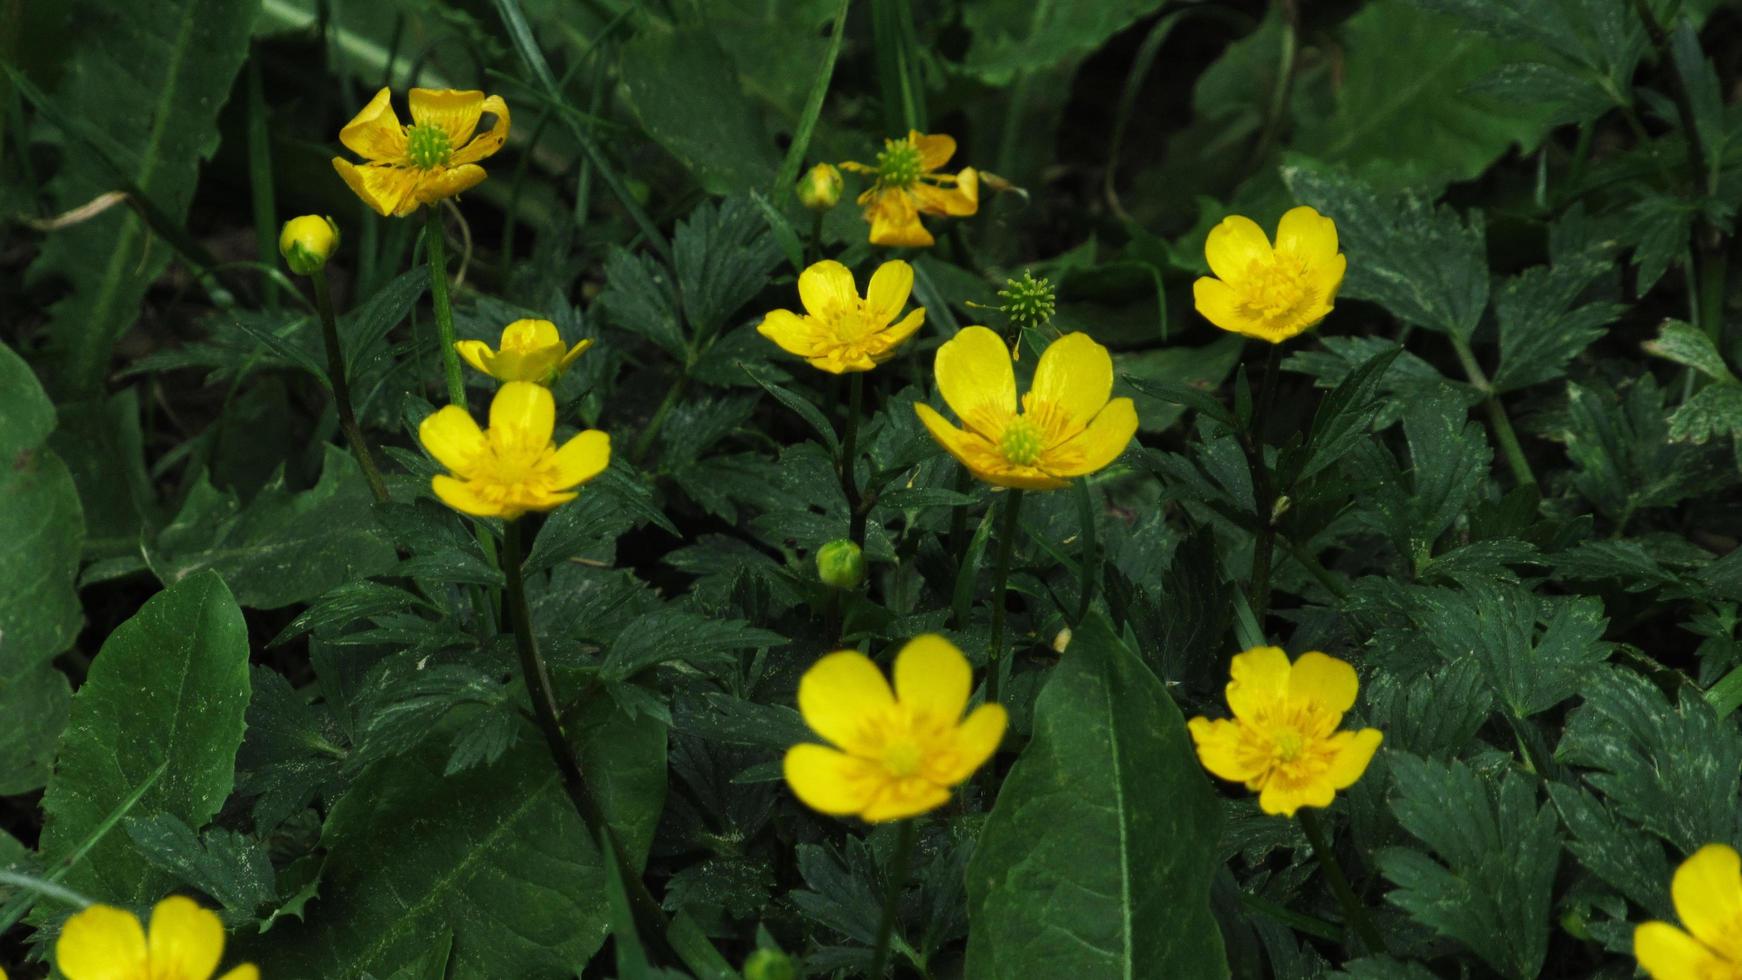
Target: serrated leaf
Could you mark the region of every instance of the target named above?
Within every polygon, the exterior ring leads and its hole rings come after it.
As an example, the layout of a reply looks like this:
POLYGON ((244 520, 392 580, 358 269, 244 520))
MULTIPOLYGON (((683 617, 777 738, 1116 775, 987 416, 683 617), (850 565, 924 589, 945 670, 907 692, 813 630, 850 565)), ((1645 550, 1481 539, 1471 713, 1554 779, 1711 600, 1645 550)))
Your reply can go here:
POLYGON ((1652 354, 1697 370, 1717 382, 1735 382, 1735 377, 1728 368, 1712 339, 1703 331, 1684 321, 1666 320, 1660 325, 1658 336, 1642 345, 1644 350, 1652 354))
POLYGON ((1229 335, 1198 348, 1178 347, 1115 355, 1117 373, 1136 389, 1138 414, 1142 431, 1157 432, 1167 429, 1178 420, 1189 403, 1181 400, 1181 392, 1194 392, 1201 397, 1195 400, 1200 411, 1206 402, 1219 406, 1210 393, 1222 384, 1237 361, 1245 342, 1241 337, 1229 335), (1164 386, 1160 395, 1152 393, 1151 385, 1164 386))
POLYGON ((1285 452, 1278 468, 1278 480, 1284 489, 1292 487, 1296 481, 1309 479, 1335 464, 1359 442, 1368 437, 1369 426, 1382 408, 1378 387, 1386 373, 1403 350, 1394 346, 1377 353, 1352 371, 1321 401, 1312 421, 1305 444, 1298 453, 1285 452))
POLYGON ((1394 673, 1382 672, 1368 685, 1365 696, 1370 724, 1385 733, 1385 746, 1426 758, 1454 758, 1469 747, 1492 711, 1493 695, 1478 665, 1470 660, 1463 660, 1403 682, 1394 673))
POLYGON ((1668 506, 1689 496, 1715 477, 1692 448, 1671 443, 1664 411, 1664 393, 1649 373, 1641 374, 1619 392, 1593 378, 1588 384, 1568 383, 1566 417, 1546 434, 1563 442, 1575 468, 1571 483, 1600 513, 1624 525, 1640 509, 1668 506))
POLYGON ((1514 718, 1524 718, 1555 706, 1578 691, 1584 678, 1609 655, 1611 646, 1601 639, 1608 622, 1601 601, 1592 597, 1538 597, 1522 586, 1512 583, 1471 580, 1461 589, 1423 589, 1415 593, 1413 619, 1433 648, 1447 663, 1474 660, 1499 700, 1514 718))
POLYGON ((743 369, 754 382, 783 405, 795 412, 817 433, 827 447, 831 456, 839 456, 841 450, 840 441, 832 425, 819 409, 802 396, 759 376, 747 366, 743 369))
POLYGON ((1406 474, 1395 466, 1380 447, 1368 443, 1364 452, 1382 478, 1372 499, 1372 516, 1362 515, 1363 520, 1373 520, 1390 537, 1397 550, 1419 570, 1425 568, 1435 542, 1456 521, 1489 477, 1492 453, 1480 424, 1469 420, 1467 409, 1455 392, 1445 388, 1424 390, 1403 412, 1403 426, 1409 447, 1410 469, 1406 474))
POLYGON ((712 338, 742 306, 763 289, 780 255, 771 234, 757 218, 756 210, 746 197, 732 197, 716 205, 706 202, 696 208, 685 220, 679 222, 673 236, 674 261, 686 316, 696 337, 712 338))
POLYGON ((1673 920, 1674 916, 1668 885, 1673 874, 1661 843, 1618 818, 1587 791, 1563 783, 1549 782, 1547 789, 1572 837, 1566 842, 1567 849, 1585 868, 1660 919, 1673 920))
POLYGON ((200 836, 173 814, 161 813, 148 817, 128 817, 122 826, 148 862, 178 881, 199 889, 232 913, 251 917, 277 901, 275 873, 265 844, 227 829, 215 828, 200 836))
POLYGON ((629 624, 609 647, 599 668, 601 679, 621 682, 650 667, 665 664, 680 664, 697 669, 737 662, 736 651, 785 645, 786 637, 739 620, 716 620, 681 610, 667 609, 650 613, 629 624))
POLYGON ((1574 306, 1580 295, 1611 268, 1607 263, 1595 261, 1531 268, 1508 280, 1493 298, 1499 329, 1501 359, 1492 381, 1494 391, 1508 392, 1563 376, 1565 365, 1605 332, 1607 328, 1626 308, 1616 303, 1601 301, 1574 306))
POLYGON ((598 298, 613 325, 650 340, 686 364, 690 356, 678 308, 678 294, 670 272, 653 257, 636 255, 618 246, 613 246, 605 262, 605 287, 598 298))
MULTIPOLYGON (((237 795, 254 801, 251 809, 256 833, 267 834, 320 795, 341 784, 344 760, 348 757, 348 743, 328 703, 311 703, 309 696, 294 690, 284 676, 264 666, 252 669, 252 696, 246 712, 247 734, 237 754, 237 795)), ((338 700, 336 691, 327 692, 328 699, 338 700)))
POLYGON ((1742 382, 1712 384, 1702 389, 1676 409, 1668 421, 1668 435, 1671 442, 1702 444, 1714 437, 1742 435, 1742 382))

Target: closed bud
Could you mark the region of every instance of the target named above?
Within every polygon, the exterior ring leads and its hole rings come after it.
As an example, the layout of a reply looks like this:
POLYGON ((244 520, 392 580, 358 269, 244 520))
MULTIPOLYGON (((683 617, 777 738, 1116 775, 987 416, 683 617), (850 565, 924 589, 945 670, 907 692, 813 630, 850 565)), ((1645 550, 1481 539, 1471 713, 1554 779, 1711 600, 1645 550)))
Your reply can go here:
POLYGON ((797 196, 805 208, 822 213, 836 206, 842 195, 844 184, 841 172, 833 165, 826 163, 819 163, 801 177, 796 189, 797 196))
POLYGON ((1061 655, 1065 653, 1073 637, 1071 629, 1067 627, 1062 629, 1056 634, 1052 644, 1054 651, 1061 655))
POLYGON ((758 949, 747 958, 743 967, 743 976, 748 980, 795 980, 797 971, 791 958, 779 950, 767 949, 758 949))
POLYGON ((339 244, 338 228, 331 218, 317 215, 303 215, 284 223, 279 242, 280 252, 293 273, 306 276, 322 269, 339 244))
POLYGON ((819 577, 825 584, 842 589, 855 589, 864 581, 865 569, 861 548, 851 540, 837 539, 826 544, 818 550, 816 558, 819 577))

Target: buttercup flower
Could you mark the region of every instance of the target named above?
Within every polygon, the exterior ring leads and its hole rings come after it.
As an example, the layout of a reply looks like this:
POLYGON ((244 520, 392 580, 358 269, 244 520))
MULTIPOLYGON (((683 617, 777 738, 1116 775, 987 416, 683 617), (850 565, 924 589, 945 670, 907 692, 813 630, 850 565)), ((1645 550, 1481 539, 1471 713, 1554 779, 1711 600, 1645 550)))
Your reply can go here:
MULTIPOLYGON (((92 905, 68 919, 55 945, 55 961, 66 980, 210 980, 220 964, 226 935, 219 917, 186 897, 172 896, 158 903, 151 913, 149 936, 134 913, 108 905, 92 905)), ((259 970, 251 964, 243 964, 223 974, 220 980, 259 980, 259 970)))
POLYGON ((282 227, 279 243, 281 255, 293 273, 305 276, 323 268, 340 241, 338 227, 329 216, 304 215, 287 221, 282 227))
POLYGON ((883 263, 872 276, 865 296, 860 298, 852 273, 838 261, 823 260, 803 270, 798 281, 799 296, 807 314, 802 316, 785 309, 771 311, 757 327, 758 332, 789 352, 805 358, 813 367, 836 374, 870 370, 892 357, 896 348, 920 328, 926 315, 923 306, 899 317, 913 286, 913 268, 901 260, 883 263))
POLYGON ((454 348, 465 361, 479 371, 501 381, 529 381, 547 386, 568 369, 576 359, 592 345, 592 339, 583 339, 571 348, 564 344, 554 324, 548 320, 522 319, 508 324, 502 331, 498 350, 493 351, 486 342, 475 340, 455 341, 454 348))
POLYGON ((438 498, 459 512, 482 517, 515 518, 528 511, 547 511, 575 498, 574 488, 594 478, 610 464, 610 436, 599 430, 582 431, 558 448, 552 440, 555 418, 554 398, 547 388, 530 382, 509 381, 498 390, 491 405, 488 431, 481 431, 465 408, 449 404, 426 418, 419 427, 419 439, 427 451, 453 474, 433 476, 432 488, 438 498))
POLYGON ((919 215, 966 216, 977 212, 979 177, 974 168, 965 168, 955 175, 936 173, 955 154, 955 139, 946 135, 924 135, 915 130, 900 140, 885 140, 885 149, 877 155, 875 167, 851 161, 839 164, 843 170, 876 175, 873 185, 857 198, 865 218, 871 225, 869 240, 874 245, 929 247, 935 240, 920 222, 919 215))
POLYGON ((390 90, 384 87, 340 132, 340 142, 367 161, 359 165, 337 156, 331 161, 342 178, 363 201, 383 216, 405 216, 424 205, 457 195, 481 182, 487 174, 477 163, 499 151, 510 130, 510 115, 504 100, 475 91, 412 89, 408 98, 413 125, 402 126, 390 103, 390 90), (491 130, 474 136, 484 112, 496 117, 491 130))
POLYGON ((1305 205, 1289 210, 1279 221, 1274 246, 1257 224, 1244 216, 1229 216, 1213 229, 1206 240, 1205 257, 1215 277, 1200 277, 1194 284, 1195 305, 1200 314, 1221 329, 1278 344, 1315 326, 1332 310, 1333 301, 1344 277, 1347 259, 1339 252, 1335 222, 1305 205))
POLYGON ((811 730, 835 747, 806 743, 791 747, 784 759, 785 778, 801 802, 830 815, 856 814, 868 822, 893 821, 930 811, 948 800, 951 788, 965 780, 992 756, 1004 734, 1008 716, 999 704, 983 704, 963 718, 972 688, 972 668, 958 649, 939 635, 922 635, 905 644, 895 660, 893 694, 881 670, 867 657, 853 650, 825 655, 804 674, 798 689, 798 707, 811 730))
POLYGON ((1070 478, 1092 473, 1108 465, 1122 453, 1137 429, 1138 419, 1131 398, 1109 399, 1113 380, 1112 360, 1106 349, 1083 333, 1070 333, 1051 343, 1039 359, 1030 392, 1022 396, 1019 414, 1012 353, 997 334, 983 326, 969 326, 939 348, 934 369, 939 391, 965 428, 954 427, 926 403, 916 403, 915 412, 937 442, 981 480, 995 485, 1024 489, 1056 489, 1066 486, 1070 478))
POLYGON ((1357 676, 1348 663, 1318 652, 1307 652, 1291 665, 1286 654, 1277 647, 1255 647, 1233 657, 1226 698, 1234 720, 1191 719, 1188 726, 1202 765, 1219 778, 1241 782, 1260 795, 1259 803, 1264 812, 1292 817, 1301 806, 1328 807, 1337 791, 1353 785, 1364 772, 1383 738, 1380 730, 1337 731, 1343 715, 1354 704, 1358 690, 1357 676))
POLYGON ((1742 858, 1735 849, 1723 844, 1707 844, 1682 863, 1675 872, 1671 888, 1675 909, 1686 930, 1658 920, 1639 925, 1634 933, 1634 949, 1639 965, 1652 980, 1739 980, 1742 976, 1742 858))

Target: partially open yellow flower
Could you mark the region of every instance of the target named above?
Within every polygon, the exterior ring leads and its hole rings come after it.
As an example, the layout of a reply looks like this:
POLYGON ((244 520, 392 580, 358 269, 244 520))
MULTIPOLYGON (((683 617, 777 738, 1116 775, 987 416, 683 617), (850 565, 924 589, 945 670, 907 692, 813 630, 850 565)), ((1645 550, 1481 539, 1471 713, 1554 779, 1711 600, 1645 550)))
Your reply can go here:
MULTIPOLYGON (((67 919, 55 947, 55 959, 61 973, 69 980, 211 980, 221 961, 226 935, 219 917, 186 897, 172 896, 158 903, 151 914, 149 936, 134 913, 108 905, 93 905, 67 919)), ((220 980, 258 980, 259 970, 246 963, 223 974, 220 980)))
POLYGON ((1723 844, 1707 844, 1682 863, 1674 874, 1671 889, 1675 909, 1687 931, 1665 922, 1651 921, 1638 926, 1634 935, 1634 949, 1639 965, 1653 980, 1742 980, 1742 858, 1735 849, 1723 844))
POLYGON ((500 150, 510 130, 510 114, 503 99, 476 91, 412 89, 408 98, 413 125, 403 126, 392 108, 389 89, 384 87, 340 132, 340 142, 367 161, 359 165, 337 156, 331 161, 342 178, 363 201, 383 216, 405 216, 422 206, 456 195, 480 183, 487 175, 478 162, 500 150), (496 117, 491 129, 474 137, 484 112, 496 117))
POLYGON ((874 184, 857 199, 870 226, 870 244, 889 246, 929 247, 935 238, 920 224, 919 215, 966 216, 977 213, 979 174, 972 168, 965 168, 955 175, 936 173, 955 154, 956 142, 948 135, 926 135, 913 130, 904 139, 885 139, 885 149, 878 154, 875 166, 848 161, 839 165, 845 170, 875 175, 874 184))
POLYGON ((872 276, 865 296, 861 299, 851 272, 838 261, 823 260, 803 270, 798 281, 799 296, 808 315, 801 316, 783 308, 768 313, 756 330, 786 351, 805 358, 813 367, 836 374, 870 370, 892 357, 897 347, 915 333, 924 322, 925 311, 922 307, 900 316, 912 290, 913 272, 908 263, 899 260, 883 263, 872 276))
POLYGON ((1200 277, 1194 284, 1195 305, 1200 314, 1221 329, 1277 344, 1316 326, 1331 310, 1346 269, 1346 259, 1339 251, 1335 223, 1312 208, 1303 206, 1291 209, 1280 219, 1274 246, 1255 222, 1243 216, 1228 216, 1208 234, 1204 255, 1215 277, 1200 277))
POLYGON ((791 746, 784 760, 785 779, 802 803, 831 816, 856 814, 868 822, 893 821, 930 811, 947 801, 951 791, 989 759, 1002 739, 1008 719, 1000 704, 983 704, 964 717, 972 687, 972 670, 960 651, 940 635, 922 635, 908 642, 895 658, 893 694, 881 670, 867 656, 851 650, 827 654, 807 671, 799 683, 798 706, 808 726, 833 747, 807 743, 791 746))
POLYGON ((983 326, 969 326, 939 348, 934 369, 939 391, 965 428, 954 427, 926 403, 916 403, 914 410, 936 441, 981 480, 999 486, 1024 489, 1056 489, 1068 485, 1069 479, 1098 471, 1120 456, 1137 430, 1138 420, 1131 398, 1109 399, 1113 381, 1112 359, 1105 348, 1083 333, 1068 334, 1049 345, 1038 361, 1031 390, 1022 396, 1019 414, 1012 353, 999 336, 983 326))
POLYGON ((516 518, 528 511, 548 511, 577 497, 574 488, 594 478, 610 464, 610 436, 599 430, 584 430, 558 448, 554 443, 555 401, 549 389, 531 382, 509 381, 498 390, 491 404, 488 431, 482 431, 465 408, 449 404, 426 418, 419 427, 419 439, 427 451, 453 474, 433 476, 432 488, 438 498, 459 512, 482 517, 516 518))
POLYGON ((1302 806, 1328 807, 1337 792, 1354 784, 1364 772, 1383 738, 1380 730, 1337 731, 1345 712, 1355 704, 1358 680, 1350 664, 1318 652, 1306 652, 1292 665, 1282 649, 1263 645, 1234 656, 1226 696, 1234 720, 1191 719, 1188 726, 1202 765, 1221 779, 1242 782, 1251 790, 1260 792, 1259 806, 1267 813, 1291 816, 1302 806))
POLYGON ((592 345, 592 339, 584 339, 570 348, 563 342, 555 325, 548 320, 522 319, 508 324, 502 331, 498 350, 493 350, 484 341, 464 340, 455 342, 454 348, 465 361, 479 371, 501 381, 528 381, 548 386, 570 367, 574 361, 592 345))

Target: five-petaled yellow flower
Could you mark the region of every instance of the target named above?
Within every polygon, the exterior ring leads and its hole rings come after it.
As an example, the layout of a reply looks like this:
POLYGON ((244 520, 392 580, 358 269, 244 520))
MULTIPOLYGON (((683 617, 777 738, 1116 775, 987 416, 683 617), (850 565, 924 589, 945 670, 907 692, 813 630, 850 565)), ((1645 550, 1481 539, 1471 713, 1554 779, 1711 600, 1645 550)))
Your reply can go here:
POLYGON ((1138 427, 1138 418, 1131 398, 1110 399, 1114 370, 1108 350, 1083 333, 1069 333, 1050 344, 1038 361, 1030 391, 1022 396, 1019 414, 1012 352, 997 334, 983 326, 969 326, 938 348, 934 371, 939 391, 966 428, 955 428, 925 402, 915 403, 916 413, 937 442, 981 480, 995 485, 1023 489, 1056 489, 1066 486, 1071 478, 1092 473, 1108 465, 1123 452, 1138 427))
POLYGON ((877 665, 858 651, 839 651, 823 657, 806 672, 799 685, 798 704, 804 720, 815 733, 835 747, 806 743, 791 747, 784 760, 785 778, 800 801, 831 816, 856 814, 868 822, 893 821, 927 812, 947 802, 950 792, 990 758, 1002 739, 1007 723, 1006 711, 998 704, 983 704, 964 717, 972 687, 972 670, 960 650, 939 635, 922 635, 905 644, 894 663, 894 693, 877 665))
POLYGON ((411 89, 409 99, 412 126, 402 126, 392 107, 389 88, 384 88, 340 131, 340 142, 367 161, 359 165, 337 156, 331 161, 342 178, 363 201, 383 216, 405 216, 422 206, 456 195, 480 183, 487 175, 478 162, 500 150, 510 130, 510 113, 502 98, 477 91, 411 89), (487 112, 496 118, 491 129, 475 136, 481 116, 487 112))
POLYGON ((1686 930, 1666 922, 1652 921, 1638 926, 1634 935, 1634 951, 1640 966, 1652 980, 1739 980, 1742 976, 1742 858, 1730 845, 1707 844, 1682 863, 1674 874, 1671 889, 1675 909, 1686 930))
POLYGON ((578 496, 573 489, 597 476, 610 464, 610 436, 599 430, 584 430, 558 448, 553 441, 555 400, 548 389, 532 382, 510 381, 499 388, 491 404, 488 431, 482 431, 464 407, 447 405, 425 419, 419 427, 419 439, 427 451, 454 475, 434 475, 431 487, 438 498, 457 511, 475 516, 513 519, 529 511, 548 511, 578 496))
POLYGON ((861 299, 851 272, 839 262, 824 260, 807 267, 798 278, 798 291, 807 315, 801 316, 783 308, 768 313, 756 330, 786 351, 805 358, 813 367, 836 374, 871 370, 894 355, 896 348, 920 328, 926 313, 922 306, 900 317, 913 287, 913 268, 899 260, 884 263, 873 273, 865 296, 861 299))
POLYGON ((1232 720, 1191 719, 1188 726, 1202 765, 1219 778, 1241 782, 1260 795, 1259 803, 1264 812, 1292 817, 1301 806, 1328 807, 1337 791, 1353 785, 1364 772, 1383 738, 1380 730, 1337 731, 1345 712, 1354 704, 1358 690, 1357 676, 1350 664, 1318 652, 1307 652, 1292 664, 1281 648, 1260 646, 1234 656, 1225 698, 1234 716, 1232 720))
POLYGON ((979 174, 972 168, 965 168, 955 175, 936 172, 955 154, 956 144, 950 135, 926 135, 914 130, 902 139, 885 139, 885 149, 878 154, 874 166, 848 161, 839 165, 845 170, 875 175, 874 184, 857 199, 870 226, 869 242, 874 245, 929 247, 935 240, 920 222, 919 215, 972 216, 978 209, 979 174))
POLYGON ((465 340, 454 342, 455 349, 465 361, 479 371, 501 381, 529 381, 547 386, 568 369, 576 359, 592 345, 592 339, 583 339, 571 348, 563 342, 555 325, 548 320, 522 319, 508 324, 502 331, 498 350, 492 350, 485 341, 465 340))
MULTIPOLYGON (((55 947, 55 961, 66 980, 210 980, 221 961, 226 935, 219 917, 186 897, 172 896, 159 902, 151 913, 149 935, 132 912, 106 905, 93 905, 67 919, 55 947)), ((225 973, 219 980, 259 980, 259 970, 251 964, 244 964, 225 973)))
POLYGON ((1274 245, 1255 222, 1243 216, 1228 216, 1208 234, 1204 255, 1215 277, 1200 277, 1194 284, 1195 305, 1200 314, 1222 329, 1278 344, 1313 327, 1329 314, 1345 273, 1346 259, 1339 251, 1335 222, 1307 206, 1290 209, 1280 220, 1274 245))

